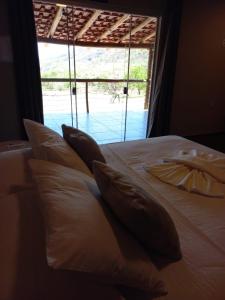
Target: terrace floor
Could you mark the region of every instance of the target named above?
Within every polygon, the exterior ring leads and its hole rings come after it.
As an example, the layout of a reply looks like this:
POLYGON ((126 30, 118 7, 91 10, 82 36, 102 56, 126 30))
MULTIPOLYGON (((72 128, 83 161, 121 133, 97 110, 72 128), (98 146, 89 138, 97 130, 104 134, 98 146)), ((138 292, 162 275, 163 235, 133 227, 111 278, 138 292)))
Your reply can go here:
MULTIPOLYGON (((100 144, 142 139, 146 137, 146 128, 147 124, 148 110, 144 110, 144 96, 134 97, 129 97, 127 105, 127 117, 125 122, 126 103, 125 98, 122 98, 113 102, 109 95, 105 95, 89 94, 89 113, 86 112, 85 97, 82 93, 77 99, 77 120, 74 112, 71 116, 71 103, 69 95, 64 92, 58 92, 55 94, 46 91, 43 93, 44 115, 44 119, 45 125, 61 134, 61 126, 63 123, 71 126, 72 125, 84 131, 90 135, 100 144), (72 122, 72 115, 73 117, 73 125, 72 122)), ((73 103, 72 108, 75 113, 75 100, 73 97, 73 103)))

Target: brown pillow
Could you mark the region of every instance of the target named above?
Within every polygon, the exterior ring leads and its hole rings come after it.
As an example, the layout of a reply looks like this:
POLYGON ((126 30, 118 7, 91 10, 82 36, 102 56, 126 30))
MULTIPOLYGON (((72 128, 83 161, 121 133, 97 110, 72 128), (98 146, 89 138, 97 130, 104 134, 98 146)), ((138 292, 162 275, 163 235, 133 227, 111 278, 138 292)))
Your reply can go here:
POLYGON ((95 161, 93 164, 93 170, 96 181, 104 199, 108 204, 119 219, 135 236, 143 245, 155 262, 159 263, 158 257, 166 259, 165 263, 178 260, 182 258, 178 235, 174 224, 171 218, 165 209, 158 203, 151 199, 151 195, 146 192, 141 188, 134 184, 130 178, 122 174, 105 164, 95 161))
POLYGON ((67 142, 76 152, 80 157, 86 164, 91 171, 92 171, 92 163, 94 160, 99 161, 105 163, 105 160, 98 145, 94 139, 90 136, 84 132, 78 129, 63 124, 62 126, 63 136, 64 138, 67 142))

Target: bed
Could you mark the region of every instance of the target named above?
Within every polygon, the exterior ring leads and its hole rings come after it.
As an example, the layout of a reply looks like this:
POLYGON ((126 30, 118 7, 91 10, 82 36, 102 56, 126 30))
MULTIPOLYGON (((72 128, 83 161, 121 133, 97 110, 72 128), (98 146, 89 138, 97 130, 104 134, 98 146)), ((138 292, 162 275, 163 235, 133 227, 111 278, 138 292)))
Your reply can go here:
MULTIPOLYGON (((168 265, 160 271, 160 275, 165 283, 168 290, 168 294, 157 299, 168 300, 201 300, 225 300, 225 198, 209 197, 185 191, 171 185, 164 183, 146 171, 146 166, 150 165, 162 157, 170 155, 174 156, 180 150, 188 151, 194 149, 225 158, 223 154, 198 144, 177 136, 166 136, 136 141, 102 145, 101 150, 108 164, 125 174, 129 175, 134 181, 148 192, 154 195, 171 216, 176 226, 179 235, 183 257, 180 261, 168 265)), ((13 196, 15 191, 24 197, 23 191, 26 186, 25 197, 32 197, 33 190, 32 179, 28 173, 27 162, 33 155, 31 148, 22 149, 4 152, 0 153, 1 177, 1 214, 4 210, 8 213, 1 222, 4 227, 1 231, 1 238, 5 240, 7 247, 17 247, 18 240, 21 234, 18 230, 18 223, 23 231, 22 237, 23 242, 17 250, 12 250, 8 252, 6 246, 1 249, 2 254, 0 259, 3 266, 0 277, 4 276, 0 283, 1 299, 7 300, 20 299, 75 299, 103 299, 122 300, 119 290, 109 284, 102 284, 76 274, 72 275, 66 271, 54 270, 48 267, 45 258, 43 245, 44 243, 43 230, 39 216, 37 217, 35 207, 26 201, 18 204, 19 198, 13 196), (10 206, 10 200, 16 203, 14 209, 10 206), (23 211, 18 214, 18 210, 23 205, 23 211), (16 167, 18 172, 16 175, 12 170, 16 167), (12 228, 6 229, 12 223, 12 228), (17 237, 11 238, 16 233, 17 237), (27 248, 25 242, 29 244, 27 248)))
POLYGON ((103 152, 108 161, 116 167, 130 175, 133 178, 145 189, 155 193, 156 197, 167 210, 175 222, 179 235, 181 241, 183 256, 182 260, 165 268, 161 272, 169 290, 168 295, 162 299, 180 299, 184 300, 189 299, 225 299, 225 291, 224 287, 225 277, 225 198, 213 198, 187 192, 165 183, 145 171, 145 166, 154 162, 161 158, 169 155, 174 156, 181 150, 187 150, 195 149, 202 151, 224 157, 224 155, 206 147, 177 136, 166 136, 138 141, 134 141, 123 143, 111 144, 102 146, 103 152))

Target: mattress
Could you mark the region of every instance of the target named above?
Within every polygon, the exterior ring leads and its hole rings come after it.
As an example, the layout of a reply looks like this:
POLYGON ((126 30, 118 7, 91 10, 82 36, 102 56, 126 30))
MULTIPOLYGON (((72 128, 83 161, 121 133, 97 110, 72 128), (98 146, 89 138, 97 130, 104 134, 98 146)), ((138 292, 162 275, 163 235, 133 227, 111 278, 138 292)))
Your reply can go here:
POLYGON ((136 141, 103 145, 101 148, 106 159, 109 164, 130 176, 134 182, 141 186, 166 208, 173 219, 175 223, 180 239, 183 256, 182 260, 172 264, 161 270, 161 274, 167 286, 169 292, 168 295, 159 299, 170 300, 225 300, 225 198, 214 198, 188 192, 168 184, 164 183, 146 171, 146 166, 153 164, 163 157, 174 156, 180 151, 189 151, 193 149, 225 158, 224 154, 177 136, 166 136, 164 137, 154 138, 136 141))

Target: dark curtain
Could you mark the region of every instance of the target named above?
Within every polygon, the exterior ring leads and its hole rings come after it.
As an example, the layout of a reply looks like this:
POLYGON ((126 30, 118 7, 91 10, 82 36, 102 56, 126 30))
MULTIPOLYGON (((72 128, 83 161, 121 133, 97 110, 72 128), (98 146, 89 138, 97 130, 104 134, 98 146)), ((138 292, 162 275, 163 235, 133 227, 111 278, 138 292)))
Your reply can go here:
POLYGON ((15 71, 15 75, 17 94, 17 103, 18 115, 20 119, 22 138, 26 137, 25 132, 23 128, 22 119, 26 118, 43 123, 43 115, 42 96, 39 61, 35 26, 32 0, 8 0, 9 15, 13 52, 13 56, 15 71))
POLYGON ((164 12, 159 21, 158 34, 157 33, 158 39, 157 44, 155 66, 154 64, 151 95, 150 102, 150 108, 148 122, 148 130, 147 137, 153 137, 169 134, 170 115, 174 81, 176 64, 178 43, 180 26, 182 9, 182 0, 168 0, 164 12))

